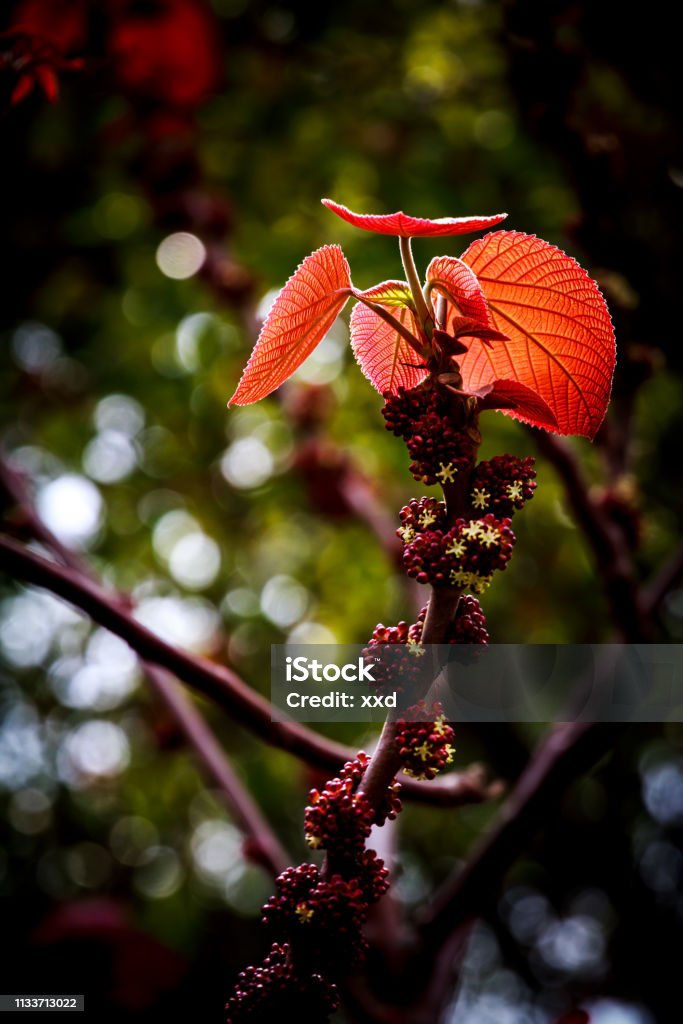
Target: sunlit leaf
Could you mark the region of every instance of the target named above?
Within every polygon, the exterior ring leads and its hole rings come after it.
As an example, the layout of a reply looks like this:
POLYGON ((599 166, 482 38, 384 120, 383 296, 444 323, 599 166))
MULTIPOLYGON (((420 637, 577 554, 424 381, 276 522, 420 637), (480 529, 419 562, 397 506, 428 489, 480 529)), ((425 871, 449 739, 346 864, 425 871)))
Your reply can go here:
POLYGON ((556 431, 558 427, 557 420, 552 410, 541 396, 534 390, 514 380, 496 380, 481 391, 480 410, 495 409, 509 412, 537 426, 556 431))
MULTIPOLYGON (((528 234, 502 231, 473 242, 461 258, 476 274, 487 300, 493 326, 509 336, 509 340, 496 342, 489 348, 474 340, 459 362, 465 388, 470 391, 500 379, 515 381, 532 389, 546 402, 557 420, 557 432, 594 437, 604 417, 608 404, 615 361, 615 342, 610 316, 598 286, 572 258, 548 243, 528 234)), ((509 414, 533 424, 535 419, 518 408, 509 414)))
POLYGON ((340 246, 328 245, 319 249, 304 259, 277 297, 267 317, 238 386, 229 404, 244 405, 258 401, 272 392, 291 376, 323 338, 341 311, 349 296, 351 283, 348 265, 340 246))
MULTIPOLYGON (((402 335, 373 310, 358 302, 353 310, 350 323, 352 348, 363 373, 380 393, 388 391, 396 393, 399 387, 410 388, 417 386, 426 376, 427 370, 419 365, 421 361, 418 353, 402 335)), ((360 294, 381 306, 419 339, 420 333, 418 322, 410 302, 410 288, 405 282, 388 281, 360 294), (406 296, 402 305, 398 305, 396 299, 402 295, 406 296)))
POLYGON ((396 307, 407 306, 414 309, 413 297, 409 286, 407 282, 389 280, 379 284, 366 291, 357 293, 364 297, 381 304, 386 307, 396 307))
POLYGON ((463 317, 485 325, 490 325, 489 312, 483 290, 473 271, 463 262, 455 257, 443 256, 432 260, 427 269, 426 278, 427 285, 434 288, 448 300, 446 330, 450 333, 455 333, 451 330, 452 320, 463 317))
POLYGON ((455 235, 470 233, 490 228, 498 224, 507 217, 506 213, 489 216, 429 219, 412 217, 402 212, 398 212, 384 215, 358 214, 330 199, 321 199, 323 204, 342 219, 362 229, 382 234, 406 237, 455 235))

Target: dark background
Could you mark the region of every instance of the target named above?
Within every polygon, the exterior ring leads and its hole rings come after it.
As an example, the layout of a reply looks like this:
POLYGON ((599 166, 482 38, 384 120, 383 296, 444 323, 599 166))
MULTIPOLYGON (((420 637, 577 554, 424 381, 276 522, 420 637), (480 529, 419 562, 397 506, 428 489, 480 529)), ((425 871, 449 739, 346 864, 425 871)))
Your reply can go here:
MULTIPOLYGON (((243 0, 76 3, 5 4, 0 51, 3 261, 0 298, 2 442, 33 483, 38 509, 58 536, 82 550, 102 578, 135 596, 142 618, 179 643, 233 665, 255 688, 267 693, 271 642, 365 642, 376 622, 412 618, 416 606, 389 553, 334 486, 341 469, 362 475, 390 518, 415 491, 402 445, 383 430, 379 398, 356 369, 341 322, 294 383, 257 406, 225 411, 255 336, 259 306, 311 249, 333 240, 343 245, 358 287, 401 275, 395 242, 342 225, 318 203, 323 195, 369 213, 402 209, 421 216, 510 213, 505 227, 539 235, 579 258, 606 294, 617 332, 618 368, 609 422, 595 445, 574 444, 595 498, 613 519, 643 581, 677 548, 680 521, 681 351, 678 317, 683 172, 680 56, 668 4, 630 10, 617 3, 331 3, 312 10, 243 0), (35 76, 32 93, 15 103, 23 47, 38 39, 59 82, 59 98, 49 103, 50 78, 35 76), (207 254, 200 272, 182 280, 168 276, 162 241, 177 232, 176 267, 183 269, 199 239, 207 254)), ((217 1021, 237 970, 264 954, 258 909, 271 889, 266 873, 243 857, 241 838, 123 647, 51 597, 3 578, 0 633, 0 891, 6 948, 0 961, 2 991, 85 992, 89 1011, 148 1020, 189 1013, 217 1021)), ((592 1008, 594 1024, 680 1022, 683 733, 674 724, 632 728, 590 774, 575 781, 510 875, 497 912, 476 928, 453 1017, 457 1024, 548 1022, 575 1001, 592 1008)), ((483 600, 494 642, 601 642, 615 635, 597 570, 551 465, 539 459, 537 497, 517 522, 516 559, 483 600)), ((411 808, 402 817, 398 889, 410 912, 463 855, 496 809, 486 805, 450 812, 411 808)), ((314 775, 206 707, 206 711, 271 821, 298 860, 305 857, 300 815, 314 775)), ((457 767, 482 759, 511 781, 525 761, 537 730, 521 726, 511 738, 459 732, 457 767)), ((535 436, 503 416, 489 414, 482 453, 535 454, 535 436)), ((683 591, 673 590, 662 607, 655 640, 676 642, 683 637, 683 591)), ((417 264, 465 249, 455 238, 415 243, 417 264)), ((327 730, 353 744, 368 744, 369 736, 342 726, 327 730)))

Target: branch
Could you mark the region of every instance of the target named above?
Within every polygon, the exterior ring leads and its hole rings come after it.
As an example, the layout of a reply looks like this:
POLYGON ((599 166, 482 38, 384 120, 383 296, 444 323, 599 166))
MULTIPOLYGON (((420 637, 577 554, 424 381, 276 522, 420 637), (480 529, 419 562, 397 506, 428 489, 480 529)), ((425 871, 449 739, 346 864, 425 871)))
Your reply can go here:
POLYGON ((628 642, 647 642, 651 639, 652 625, 638 591, 632 564, 602 511, 590 497, 588 486, 573 450, 562 440, 541 430, 531 431, 539 451, 553 466, 564 485, 570 506, 592 552, 602 586, 608 601, 612 619, 622 639, 628 642))
POLYGON ((422 917, 421 928, 427 958, 450 933, 471 916, 481 916, 485 911, 482 903, 495 904, 499 884, 508 868, 512 865, 536 830, 547 822, 549 811, 559 812, 559 797, 568 784, 606 752, 619 732, 620 726, 576 722, 560 724, 550 731, 501 810, 492 829, 472 854, 462 872, 446 882, 422 917))
MULTIPOLYGON (((239 778, 225 752, 201 714, 169 675, 154 665, 142 660, 141 664, 146 678, 169 710, 210 777, 217 783, 228 809, 251 841, 251 856, 276 877, 291 861, 254 800, 239 778)), ((0 458, 0 489, 16 507, 25 525, 31 534, 46 544, 66 566, 86 578, 92 578, 89 570, 76 553, 61 543, 37 515, 24 477, 0 458)))
POLYGON ((220 744, 202 716, 180 687, 167 673, 148 663, 143 663, 145 673, 149 681, 173 714, 179 726, 210 776, 217 782, 229 810, 250 841, 249 857, 263 866, 275 877, 291 863, 291 858, 284 849, 258 806, 238 776, 220 744))
POLYGON ((340 489, 349 507, 360 521, 364 521, 378 540, 385 553, 395 565, 402 567, 403 546, 397 536, 395 522, 381 503, 367 480, 354 467, 349 467, 339 482, 340 489))
POLYGON ((643 591, 643 602, 648 612, 652 615, 656 615, 667 596, 678 584, 683 578, 683 545, 681 545, 666 564, 657 572, 653 579, 643 591))
MULTIPOLYGON (((0 535, 0 566, 11 576, 48 590, 79 608, 100 624, 125 640, 141 657, 167 669, 193 689, 215 701, 226 712, 267 743, 291 753, 313 767, 336 771, 343 762, 356 756, 354 751, 294 722, 279 722, 271 720, 271 703, 254 691, 231 669, 174 647, 139 623, 118 597, 108 594, 98 585, 83 577, 72 568, 60 566, 10 539, 0 535)), ((490 797, 489 789, 483 785, 480 775, 474 771, 460 774, 453 773, 440 785, 409 780, 403 790, 407 797, 421 803, 436 806, 455 806, 482 802, 490 797)))

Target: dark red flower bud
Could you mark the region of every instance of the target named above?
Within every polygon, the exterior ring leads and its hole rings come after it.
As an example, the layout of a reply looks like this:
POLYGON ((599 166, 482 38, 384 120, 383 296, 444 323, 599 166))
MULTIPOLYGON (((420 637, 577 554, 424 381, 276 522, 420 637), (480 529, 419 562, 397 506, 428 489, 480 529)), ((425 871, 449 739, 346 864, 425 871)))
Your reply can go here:
POLYGON ((395 741, 399 751, 405 773, 418 779, 433 779, 440 770, 453 759, 454 749, 453 745, 454 733, 452 728, 444 718, 442 705, 437 702, 428 707, 423 700, 409 710, 410 720, 401 720, 397 722, 395 741))
POLYGON ((536 486, 535 479, 534 460, 531 456, 523 459, 506 454, 478 464, 470 481, 470 503, 474 514, 491 513, 498 517, 511 516, 532 498, 536 486))

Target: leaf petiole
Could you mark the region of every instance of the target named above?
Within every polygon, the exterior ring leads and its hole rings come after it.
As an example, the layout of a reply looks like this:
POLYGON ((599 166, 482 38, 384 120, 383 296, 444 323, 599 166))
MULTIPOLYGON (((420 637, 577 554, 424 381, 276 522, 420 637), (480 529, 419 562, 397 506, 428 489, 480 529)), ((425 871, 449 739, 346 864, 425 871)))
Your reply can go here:
POLYGON ((427 306, 414 262, 411 245, 411 238, 400 236, 399 241, 400 252, 405 274, 411 289, 416 310, 419 318, 425 331, 429 332, 430 327, 433 323, 433 317, 427 306))

